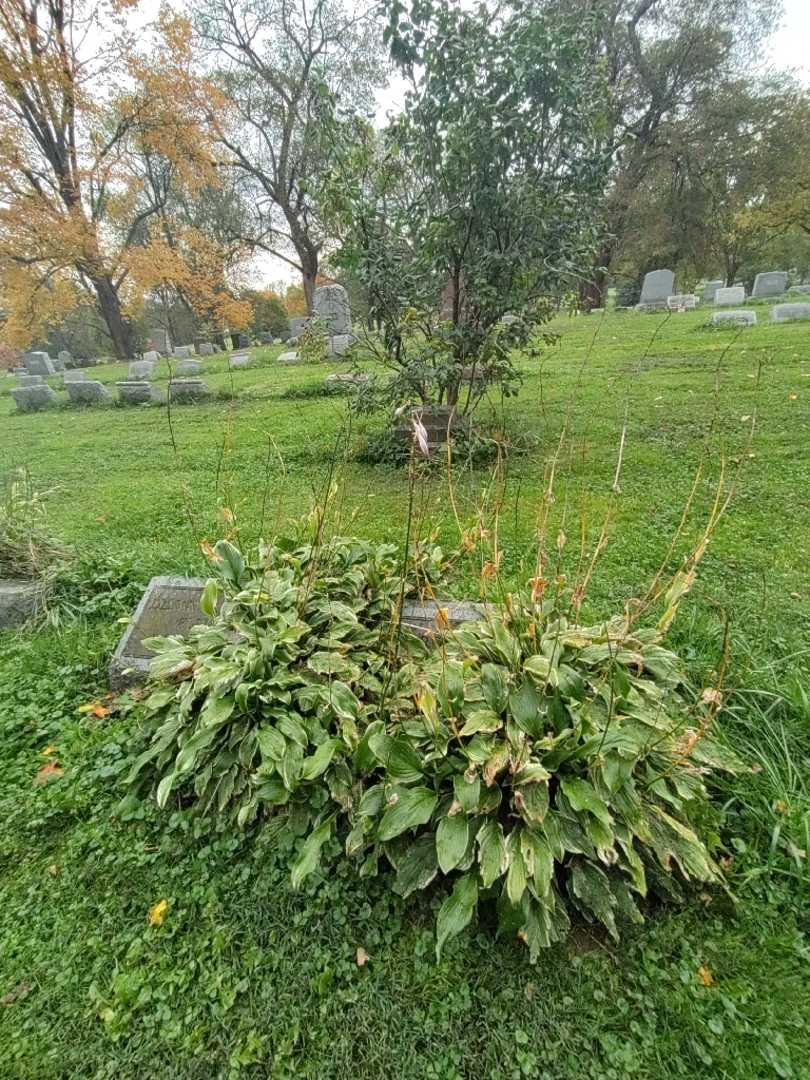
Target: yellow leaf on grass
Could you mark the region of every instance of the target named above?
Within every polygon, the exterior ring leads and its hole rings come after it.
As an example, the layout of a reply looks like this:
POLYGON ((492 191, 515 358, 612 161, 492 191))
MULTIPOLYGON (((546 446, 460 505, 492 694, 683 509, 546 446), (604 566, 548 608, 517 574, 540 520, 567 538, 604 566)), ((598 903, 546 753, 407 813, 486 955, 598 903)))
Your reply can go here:
POLYGON ((150 907, 148 914, 148 921, 151 926, 160 926, 164 923, 168 910, 168 900, 162 899, 150 907))
POLYGON ((715 985, 715 980, 713 975, 709 968, 703 965, 698 968, 698 978, 701 984, 705 987, 711 987, 715 985))
POLYGON ((370 958, 369 955, 363 947, 359 946, 356 951, 356 963, 358 967, 363 967, 367 963, 370 958))
POLYGON ((41 751, 41 755, 45 757, 54 756, 57 752, 56 747, 52 745, 48 745, 41 751))

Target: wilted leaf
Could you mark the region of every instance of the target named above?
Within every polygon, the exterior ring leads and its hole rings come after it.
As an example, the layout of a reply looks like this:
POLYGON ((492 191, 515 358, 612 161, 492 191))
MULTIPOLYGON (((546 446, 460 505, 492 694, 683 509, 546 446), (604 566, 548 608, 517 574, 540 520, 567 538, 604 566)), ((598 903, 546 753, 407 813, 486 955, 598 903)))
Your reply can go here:
POLYGON ((367 952, 362 946, 358 946, 356 950, 356 963, 358 967, 364 967, 370 958, 367 952))
POLYGON ((165 920, 168 910, 169 905, 167 899, 162 899, 150 907, 148 914, 148 921, 149 925, 157 927, 162 926, 165 920))
POLYGON ((703 965, 698 968, 698 978, 701 984, 705 987, 711 987, 715 985, 715 979, 710 969, 703 965))

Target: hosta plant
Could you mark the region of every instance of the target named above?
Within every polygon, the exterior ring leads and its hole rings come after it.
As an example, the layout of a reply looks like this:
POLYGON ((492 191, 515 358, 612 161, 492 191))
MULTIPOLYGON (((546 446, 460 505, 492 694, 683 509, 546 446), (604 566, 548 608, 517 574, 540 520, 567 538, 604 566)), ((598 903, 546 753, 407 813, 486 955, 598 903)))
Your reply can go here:
POLYGON ((706 735, 712 704, 691 705, 681 690, 682 670, 675 655, 663 647, 659 629, 633 629, 625 617, 592 627, 573 625, 549 607, 537 605, 463 626, 421 673, 414 714, 393 716, 366 736, 378 769, 349 813, 348 855, 362 859, 366 874, 387 861, 396 871, 392 887, 404 897, 445 876, 452 887, 438 914, 437 949, 471 921, 481 898, 496 900, 502 929, 525 940, 531 954, 566 936, 571 912, 602 925, 615 937, 619 920, 641 921, 637 901, 650 893, 677 895, 681 882, 719 882, 721 873, 694 825, 708 816, 704 776, 710 768, 735 768, 735 762, 706 735))
POLYGON ((348 809, 367 765, 366 727, 383 711, 392 723, 403 709, 411 710, 413 672, 393 635, 395 610, 411 586, 402 573, 418 571, 422 583, 439 573, 443 556, 438 549, 414 553, 406 568, 395 546, 334 539, 320 543, 280 540, 262 548, 256 564, 248 564, 234 545, 221 540, 211 553, 215 574, 206 584, 201 605, 211 624, 197 627, 185 637, 152 638, 145 643, 157 653, 152 664, 150 690, 142 711, 148 747, 135 761, 129 779, 134 794, 153 789, 160 807, 174 799, 246 825, 262 812, 283 809, 293 830, 301 836, 320 815, 348 809))

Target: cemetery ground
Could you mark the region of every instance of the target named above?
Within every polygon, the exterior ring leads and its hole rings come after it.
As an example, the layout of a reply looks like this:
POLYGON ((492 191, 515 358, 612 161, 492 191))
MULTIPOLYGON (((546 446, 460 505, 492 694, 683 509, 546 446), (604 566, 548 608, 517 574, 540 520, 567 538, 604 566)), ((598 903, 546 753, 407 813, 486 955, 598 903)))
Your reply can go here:
MULTIPOLYGON (((575 567, 583 521, 591 548, 610 508, 609 538, 586 602, 588 616, 605 617, 646 587, 665 555, 702 461, 688 532, 693 539, 714 498, 724 453, 727 479, 740 468, 736 494, 711 543, 671 635, 697 686, 708 685, 729 636, 728 706, 718 721, 724 737, 756 771, 716 788, 734 902, 717 892, 651 911, 646 925, 626 929, 619 947, 583 927, 532 966, 519 943, 496 939, 485 918, 435 960, 433 924, 442 889, 403 903, 379 880, 361 882, 345 863, 292 892, 286 856, 261 835, 235 837, 147 807, 126 823, 116 818, 130 722, 105 696, 106 662, 145 583, 154 573, 205 573, 198 540, 214 540, 236 522, 243 545, 305 512, 333 482, 335 523, 342 532, 402 543, 408 502, 407 470, 339 458, 381 421, 357 417, 347 434, 343 399, 316 393, 326 374, 346 365, 276 366, 278 348, 256 352, 252 367, 229 374, 204 357, 213 400, 193 406, 73 409, 15 416, 6 385, 0 383, 0 465, 28 465, 37 488, 46 491, 52 529, 83 553, 74 583, 60 594, 60 625, 0 636, 0 1077, 476 1077, 806 1077, 810 994, 807 857, 810 841, 810 324, 772 325, 763 315, 753 329, 709 331, 704 310, 667 316, 621 313, 557 320, 561 338, 539 368, 524 364, 524 390, 493 413, 524 449, 507 460, 499 525, 507 586, 532 575, 537 517, 564 423, 569 430, 556 463, 551 536, 566 532, 561 568, 575 567), (625 420, 621 494, 610 494, 625 420), (44 764, 59 761, 48 783, 34 782, 44 764)), ((415 516, 449 548, 458 540, 446 469, 437 469, 414 489, 415 516)), ((465 524, 495 489, 487 467, 455 470, 454 502, 465 524)), ((452 593, 470 596, 473 570, 458 572, 452 593)), ((122 378, 122 364, 91 372, 108 384, 122 378)))

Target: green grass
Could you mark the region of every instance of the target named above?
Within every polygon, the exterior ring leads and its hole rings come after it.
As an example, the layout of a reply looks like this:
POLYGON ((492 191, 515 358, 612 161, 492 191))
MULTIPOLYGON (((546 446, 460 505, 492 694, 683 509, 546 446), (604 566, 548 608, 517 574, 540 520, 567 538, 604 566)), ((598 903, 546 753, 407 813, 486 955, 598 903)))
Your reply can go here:
MULTIPOLYGON (((664 556, 702 462, 684 551, 708 511, 725 460, 728 474, 742 466, 737 493, 700 566, 699 580, 672 633, 699 686, 718 663, 726 625, 731 638, 730 704, 720 721, 722 734, 758 771, 718 790, 736 905, 718 895, 697 897, 688 909, 658 908, 616 948, 582 930, 532 968, 516 943, 496 940, 487 919, 434 960, 432 925, 442 890, 403 904, 380 882, 358 882, 343 863, 296 895, 287 884, 286 854, 260 838, 233 839, 147 807, 125 822, 114 815, 133 732, 125 715, 96 719, 78 709, 104 692, 104 670, 134 592, 109 578, 83 621, 0 638, 0 999, 0 1077, 227 1077, 444 1078, 805 1077, 810 1009, 807 849, 810 845, 810 495, 810 324, 771 325, 762 311, 759 326, 742 332, 706 330, 704 311, 666 317, 620 313, 558 321, 561 338, 539 369, 527 369, 520 397, 484 410, 535 447, 507 461, 500 529, 507 587, 530 573, 548 469, 565 424, 568 432, 557 466, 551 535, 567 533, 560 569, 574 573, 582 526, 591 547, 611 506, 610 538, 586 601, 591 614, 606 615, 643 590, 664 556), (65 775, 42 787, 32 783, 48 744, 56 747, 65 775), (627 426, 620 496, 610 496, 624 416, 627 426), (162 897, 170 901, 164 926, 149 927, 146 912, 162 897), (371 955, 364 968, 354 962, 358 945, 371 955), (713 985, 702 985, 699 968, 712 972, 713 985)), ((306 511, 335 478, 337 526, 366 536, 403 541, 408 480, 401 470, 334 461, 348 417, 343 399, 284 395, 320 383, 339 363, 310 368, 275 365, 278 348, 258 351, 256 366, 229 375, 218 358, 206 359, 206 381, 224 395, 201 407, 62 409, 35 415, 15 415, 5 380, 0 381, 0 470, 25 464, 48 499, 51 527, 90 559, 116 558, 135 582, 156 573, 202 571, 198 540, 221 535, 221 506, 233 507, 243 543, 306 511)), ((416 489, 417 519, 450 547, 458 537, 444 473, 439 469, 416 489)), ((454 492, 464 525, 472 520, 490 482, 489 472, 460 469, 454 492)), ((347 441, 355 447, 380 420, 354 419, 347 441)), ((124 365, 110 365, 88 374, 110 383, 125 376, 124 365)), ((470 568, 454 582, 459 595, 475 588, 470 568)))

